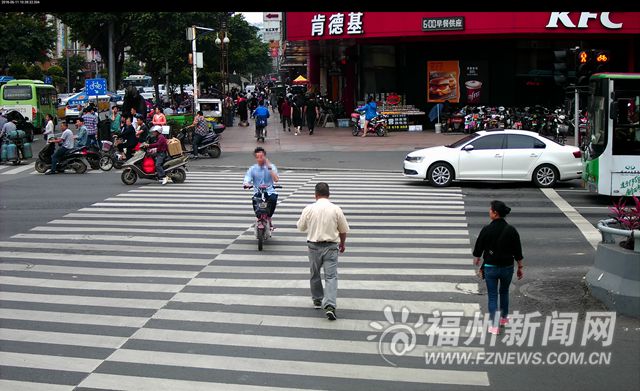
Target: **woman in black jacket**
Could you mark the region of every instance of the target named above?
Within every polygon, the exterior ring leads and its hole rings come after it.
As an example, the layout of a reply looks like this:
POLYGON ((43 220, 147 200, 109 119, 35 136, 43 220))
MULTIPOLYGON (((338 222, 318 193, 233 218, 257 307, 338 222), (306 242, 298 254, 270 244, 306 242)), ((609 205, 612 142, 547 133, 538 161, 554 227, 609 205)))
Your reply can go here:
POLYGON ((507 223, 505 218, 512 210, 501 201, 492 201, 489 213, 491 223, 481 230, 473 250, 474 262, 476 266, 480 265, 480 257, 484 257, 480 272, 486 282, 488 294, 488 306, 491 323, 488 331, 493 334, 499 334, 499 328, 495 318, 495 314, 498 308, 498 294, 500 298, 500 318, 499 325, 503 326, 508 323, 509 299, 509 289, 514 271, 514 260, 518 263, 517 276, 518 280, 523 277, 522 250, 519 234, 515 228, 507 223))

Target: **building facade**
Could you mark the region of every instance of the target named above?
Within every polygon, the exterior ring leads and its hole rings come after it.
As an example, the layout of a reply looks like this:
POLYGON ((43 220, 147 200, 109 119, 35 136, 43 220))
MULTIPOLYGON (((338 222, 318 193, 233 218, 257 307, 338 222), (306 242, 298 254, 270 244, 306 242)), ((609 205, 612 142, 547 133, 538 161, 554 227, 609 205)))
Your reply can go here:
POLYGON ((346 12, 287 12, 285 16, 286 47, 294 47, 306 57, 297 56, 297 69, 304 69, 311 84, 334 100, 342 100, 348 111, 371 94, 381 100, 390 94, 400 96, 403 102, 427 111, 436 103, 446 100, 461 105, 467 104, 504 106, 545 105, 561 104, 566 94, 565 85, 559 85, 554 79, 554 51, 569 49, 607 49, 610 54, 609 70, 619 72, 638 72, 640 12, 366 12, 350 11, 346 12))

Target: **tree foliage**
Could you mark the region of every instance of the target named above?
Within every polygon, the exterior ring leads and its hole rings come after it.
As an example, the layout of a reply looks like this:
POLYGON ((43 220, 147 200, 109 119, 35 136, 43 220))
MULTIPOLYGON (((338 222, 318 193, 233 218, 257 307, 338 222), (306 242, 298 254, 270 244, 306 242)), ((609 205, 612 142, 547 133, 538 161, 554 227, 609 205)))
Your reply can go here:
POLYGON ((31 64, 35 62, 43 62, 47 60, 49 51, 53 49, 56 36, 54 25, 46 20, 45 14, 37 13, 12 13, 6 12, 0 14, 0 34, 3 44, 0 45, 0 65, 9 66, 9 65, 26 63, 31 64))
POLYGON ((15 63, 9 66, 9 75, 13 76, 16 79, 27 79, 28 77, 28 70, 26 66, 21 63, 15 63))
POLYGON ((44 74, 40 66, 35 64, 33 64, 27 68, 27 75, 29 79, 34 80, 43 80, 44 76, 44 74))
MULTIPOLYGON (((70 87, 78 89, 85 87, 79 79, 80 79, 79 75, 84 67, 85 62, 84 58, 77 54, 69 55, 69 71, 70 87)), ((61 67, 63 72, 64 82, 66 84, 67 70, 67 61, 66 57, 62 57, 57 60, 57 62, 61 67)), ((65 86, 65 92, 66 90, 66 85, 65 86)))
MULTIPOLYGON (((164 83, 167 63, 170 69, 169 76, 172 83, 184 84, 191 79, 189 70, 188 55, 191 51, 191 42, 186 40, 186 29, 193 25, 201 26, 220 31, 223 20, 228 17, 228 31, 231 42, 229 49, 229 71, 244 74, 248 73, 261 74, 268 73, 271 62, 268 53, 268 47, 257 38, 257 27, 249 25, 241 14, 229 17, 228 13, 214 12, 186 12, 180 13, 160 12, 126 13, 62 13, 57 15, 64 23, 71 27, 71 37, 98 50, 104 59, 108 59, 108 25, 113 22, 117 83, 121 79, 124 69, 124 59, 125 47, 133 59, 145 63, 145 72, 153 78, 155 84, 164 83)), ((203 53, 205 69, 199 69, 204 81, 213 84, 220 79, 220 49, 213 43, 217 34, 198 30, 197 50, 203 53)), ((131 68, 127 67, 126 74, 131 73, 131 68)))

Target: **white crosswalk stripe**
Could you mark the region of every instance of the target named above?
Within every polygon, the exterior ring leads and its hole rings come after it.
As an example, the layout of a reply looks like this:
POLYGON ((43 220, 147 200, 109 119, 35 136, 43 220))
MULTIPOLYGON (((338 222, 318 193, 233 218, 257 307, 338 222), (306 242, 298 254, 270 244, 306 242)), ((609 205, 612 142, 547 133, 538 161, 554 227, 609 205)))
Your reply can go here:
POLYGON ((7 170, 4 171, 0 173, 2 175, 13 175, 21 173, 30 170, 34 170, 35 173, 34 165, 32 164, 26 164, 28 165, 23 165, 17 166, 14 168, 7 170))
MULTIPOLYGON (((389 366, 380 356, 378 340, 367 338, 382 331, 371 327, 371 322, 392 326, 384 308, 390 305, 399 320, 402 307, 411 312, 407 325, 434 311, 458 311, 466 320, 480 310, 477 297, 478 287, 470 261, 470 241, 461 189, 424 187, 393 174, 373 173, 294 171, 281 173, 282 186, 274 221, 277 228, 262 252, 258 252, 254 234, 249 191, 241 190, 242 170, 227 170, 216 172, 189 172, 186 183, 160 187, 152 183, 110 197, 0 242, 0 388, 21 390, 63 390, 80 388, 143 390, 308 390, 323 389, 418 390, 490 385, 487 372, 462 366, 431 366, 424 363, 424 354, 431 351, 484 352, 482 345, 439 347, 428 345, 425 325, 416 327, 417 348, 398 358, 398 367, 389 366), (346 251, 339 259, 338 321, 332 323, 311 305, 306 237, 295 228, 302 208, 313 201, 313 188, 319 180, 331 184, 331 200, 343 208, 351 226, 346 251)), ((460 336, 468 337, 469 330, 460 329, 460 336)))

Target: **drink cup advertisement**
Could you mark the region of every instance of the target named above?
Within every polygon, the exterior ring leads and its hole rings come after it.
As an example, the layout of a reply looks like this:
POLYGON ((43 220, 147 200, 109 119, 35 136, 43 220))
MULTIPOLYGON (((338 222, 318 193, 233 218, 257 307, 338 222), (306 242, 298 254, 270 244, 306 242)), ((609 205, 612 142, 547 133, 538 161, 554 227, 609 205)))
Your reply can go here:
POLYGON ((448 101, 452 103, 458 103, 460 100, 460 87, 459 85, 460 71, 459 61, 429 61, 427 65, 428 71, 428 102, 443 102, 448 101))
POLYGON ((474 106, 485 104, 489 101, 488 79, 487 75, 488 69, 488 63, 485 61, 461 61, 460 67, 461 67, 461 103, 474 106))

